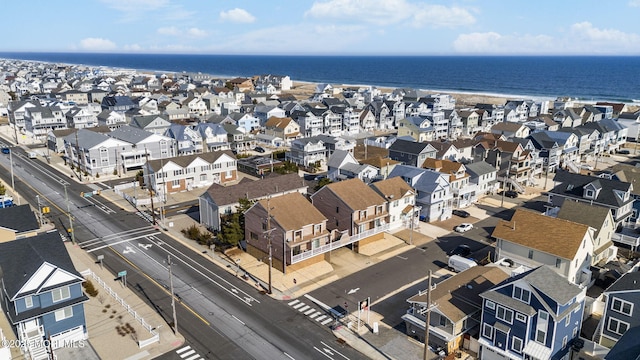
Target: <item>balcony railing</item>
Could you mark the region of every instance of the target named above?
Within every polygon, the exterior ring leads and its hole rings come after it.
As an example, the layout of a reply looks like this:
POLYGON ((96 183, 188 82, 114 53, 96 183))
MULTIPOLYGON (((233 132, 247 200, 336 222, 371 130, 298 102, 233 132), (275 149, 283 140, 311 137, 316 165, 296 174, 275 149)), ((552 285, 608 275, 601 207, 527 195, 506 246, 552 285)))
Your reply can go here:
POLYGON ((387 223, 382 225, 351 236, 347 234, 344 235, 339 239, 330 243, 292 256, 291 259, 291 265, 313 257, 353 243, 363 239, 380 233, 389 230, 389 224, 387 223))

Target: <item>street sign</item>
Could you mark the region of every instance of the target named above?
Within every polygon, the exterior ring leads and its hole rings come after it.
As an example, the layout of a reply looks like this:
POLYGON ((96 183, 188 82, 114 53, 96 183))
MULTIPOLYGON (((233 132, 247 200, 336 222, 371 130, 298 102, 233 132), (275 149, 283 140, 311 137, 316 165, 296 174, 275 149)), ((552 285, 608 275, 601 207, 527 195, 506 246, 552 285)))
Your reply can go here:
POLYGON ((118 274, 118 277, 123 277, 127 275, 127 271, 125 269, 124 271, 120 271, 118 274))

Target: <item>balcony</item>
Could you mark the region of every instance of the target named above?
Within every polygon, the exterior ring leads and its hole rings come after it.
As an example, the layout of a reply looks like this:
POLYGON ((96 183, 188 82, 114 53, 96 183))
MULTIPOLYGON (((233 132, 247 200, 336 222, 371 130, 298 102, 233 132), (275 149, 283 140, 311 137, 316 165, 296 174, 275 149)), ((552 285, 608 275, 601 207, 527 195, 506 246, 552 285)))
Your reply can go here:
POLYGON ((328 252, 345 246, 366 238, 388 230, 390 225, 387 223, 372 229, 368 230, 361 233, 350 236, 345 233, 337 240, 325 245, 291 256, 291 265, 302 261, 328 252))

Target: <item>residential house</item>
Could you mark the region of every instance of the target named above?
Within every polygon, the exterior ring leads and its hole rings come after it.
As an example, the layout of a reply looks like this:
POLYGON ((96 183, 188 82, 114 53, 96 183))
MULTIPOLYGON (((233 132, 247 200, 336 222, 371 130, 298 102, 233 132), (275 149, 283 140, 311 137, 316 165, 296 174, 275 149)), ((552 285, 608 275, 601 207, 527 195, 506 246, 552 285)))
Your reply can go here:
POLYGON ((116 129, 121 126, 127 125, 127 120, 123 113, 115 111, 109 110, 104 110, 96 116, 98 126, 106 126, 112 130, 116 129))
POLYGON ((415 189, 416 193, 416 205, 420 207, 420 219, 429 222, 448 219, 452 217, 453 197, 448 175, 439 172, 407 165, 396 165, 387 178, 400 177, 415 189))
POLYGON ((577 201, 564 201, 556 216, 557 218, 587 225, 595 230, 593 238, 594 242, 593 247, 593 253, 591 259, 591 265, 601 267, 605 264, 616 259, 618 248, 612 243, 612 236, 615 231, 614 221, 611 212, 608 208, 577 201))
POLYGON ((493 194, 497 193, 499 186, 497 179, 497 169, 491 165, 483 161, 478 161, 480 162, 470 163, 465 165, 467 174, 469 175, 469 182, 475 184, 476 184, 476 196, 479 197, 483 195, 493 194))
POLYGON ((431 158, 427 158, 421 167, 434 171, 449 175, 450 188, 453 195, 453 207, 462 208, 469 206, 477 201, 477 188, 474 183, 469 182, 470 178, 466 172, 466 168, 464 164, 448 160, 440 160, 431 158))
POLYGON ((417 142, 401 139, 397 139, 389 148, 389 158, 403 163, 404 164, 419 167, 421 166, 427 158, 436 158, 437 155, 437 151, 431 144, 422 142, 417 142))
POLYGON ((256 201, 270 197, 272 198, 293 192, 298 192, 304 195, 307 193, 308 187, 302 178, 297 174, 278 175, 272 174, 262 179, 251 181, 242 181, 237 184, 226 186, 222 186, 218 184, 211 185, 199 198, 200 224, 213 231, 219 231, 221 227, 221 217, 236 212, 239 205, 239 199, 246 199, 250 201, 256 201))
POLYGON ((365 159, 358 160, 361 164, 365 164, 373 166, 378 169, 378 173, 375 178, 382 179, 386 179, 396 165, 401 164, 400 162, 388 158, 384 158, 380 156, 372 157, 365 159))
POLYGON ((35 107, 40 106, 39 102, 34 100, 24 100, 20 101, 9 101, 7 108, 10 123, 17 127, 19 129, 25 129, 25 120, 24 118, 26 109, 35 107))
POLYGON ((214 184, 225 184, 234 182, 238 180, 236 157, 231 151, 215 151, 204 153, 180 156, 164 159, 151 160, 145 163, 143 167, 145 182, 156 192, 163 195, 184 191, 189 191, 195 188, 208 187, 214 184))
POLYGON ((66 127, 79 129, 81 128, 92 127, 96 126, 98 122, 97 117, 88 107, 73 107, 67 111, 65 115, 66 121, 66 127))
POLYGON ((388 201, 389 225, 389 229, 395 229, 399 227, 404 227, 412 230, 418 228, 419 224, 419 215, 420 211, 419 207, 415 205, 415 192, 413 188, 399 177, 391 178, 372 183, 370 186, 388 201))
POLYGON ((497 123, 491 127, 491 132, 497 134, 502 135, 508 139, 515 138, 526 138, 530 133, 530 128, 522 123, 510 122, 506 121, 504 122, 497 123))
POLYGON ((480 331, 480 360, 506 359, 569 359, 571 346, 578 337, 583 317, 586 289, 570 283, 547 266, 541 266, 510 278, 491 289, 480 294, 483 299, 482 317, 480 331))
POLYGON ((238 152, 243 152, 251 150, 255 147, 256 141, 254 137, 249 133, 247 133, 243 130, 245 129, 233 124, 226 123, 222 125, 224 129, 227 133, 227 140, 230 145, 232 150, 238 152))
POLYGON ((130 169, 141 167, 145 162, 156 159, 169 158, 177 155, 177 150, 176 141, 172 138, 147 131, 131 126, 122 126, 106 134, 110 137, 125 142, 129 144, 128 148, 114 149, 120 163, 125 172, 130 169))
POLYGON ((493 266, 476 266, 448 278, 432 286, 431 293, 431 299, 427 298, 427 289, 423 290, 406 300, 411 305, 402 318, 405 324, 405 330, 407 335, 424 343, 427 308, 431 308, 429 327, 429 345, 434 349, 442 348, 447 354, 453 354, 463 346, 464 337, 478 332, 482 314, 483 300, 479 295, 508 279, 509 275, 499 267, 493 266), (430 299, 431 307, 427 306, 430 299))
POLYGON ((594 251, 594 239, 595 229, 590 226, 558 218, 549 217, 533 211, 518 208, 509 221, 499 220, 491 236, 496 239, 496 262, 507 259, 518 266, 533 268, 543 265, 547 265, 557 273, 563 276, 573 283, 584 285, 591 283, 591 261, 594 251))
POLYGON ((341 247, 352 243, 354 252, 359 252, 359 246, 369 242, 381 239, 381 233, 389 229, 388 218, 389 214, 387 200, 359 179, 351 179, 326 185, 310 196, 312 203, 328 220, 327 227, 331 230, 336 230, 344 234, 340 238, 341 247))
POLYGON ((129 110, 135 108, 136 104, 135 105, 129 96, 111 95, 105 96, 102 100, 101 105, 103 110, 107 110, 116 111, 124 113, 129 110))
POLYGON ((219 124, 209 123, 200 123, 195 126, 194 130, 199 133, 203 141, 203 151, 208 152, 224 150, 229 150, 230 146, 228 142, 228 135, 226 131, 223 126, 219 124))
POLYGON ((145 116, 137 116, 133 117, 129 125, 143 130, 152 132, 163 136, 172 124, 166 115, 147 115, 145 116))
POLYGON ((111 137, 104 134, 84 129, 80 129, 64 138, 64 147, 65 159, 83 172, 95 176, 99 174, 111 174, 119 169, 118 166, 123 164, 118 162, 119 156, 118 152, 127 152, 132 150, 131 144, 111 137))
POLYGON ((436 139, 436 129, 432 125, 431 121, 425 116, 412 116, 398 120, 398 137, 402 137, 404 138, 409 137, 418 142, 424 142, 436 139))
POLYGON ((87 105, 90 101, 90 94, 87 92, 76 90, 68 90, 60 93, 63 100, 67 102, 72 103, 76 105, 87 105))
POLYGON ((0 244, 0 265, 3 269, 1 283, 2 289, 0 297, 2 308, 12 329, 15 333, 21 350, 29 355, 31 359, 49 359, 54 357, 50 352, 67 344, 86 340, 88 336, 84 312, 84 304, 89 298, 83 293, 82 286, 84 279, 75 268, 64 244, 57 232, 50 232, 0 244))
POLYGON ((245 239, 248 253, 258 259, 267 259, 272 256, 273 267, 285 274, 289 271, 294 271, 325 259, 323 249, 331 246, 331 242, 335 239, 335 233, 328 229, 327 218, 306 199, 304 195, 294 192, 280 196, 259 200, 244 213, 245 219, 245 239))
POLYGON ((531 167, 532 155, 529 150, 525 150, 520 143, 500 140, 483 139, 478 141, 474 149, 474 162, 481 161, 485 161, 498 169, 498 180, 504 183, 504 186, 515 190, 519 192, 524 192, 524 185, 532 183, 531 174, 531 167))
POLYGON ((595 151, 598 153, 606 152, 613 153, 625 145, 628 130, 624 125, 613 119, 604 119, 600 121, 584 124, 584 127, 594 129, 598 131, 600 136, 595 146, 601 149, 601 151, 595 151))
POLYGON ((322 168, 326 164, 327 158, 327 149, 322 139, 318 137, 311 137, 309 138, 302 138, 293 140, 290 145, 290 149, 285 154, 285 159, 301 166, 308 167, 313 167, 317 165, 322 168))
POLYGON ((0 242, 12 241, 15 240, 36 235, 40 227, 40 222, 32 210, 29 204, 20 205, 0 208, 0 242))
POLYGON ((457 112, 460 117, 460 121, 462 122, 463 127, 462 131, 461 136, 471 136, 480 130, 480 117, 478 111, 474 109, 469 110, 461 110, 457 112))
POLYGON ((630 271, 624 274, 608 288, 603 293, 605 301, 604 310, 598 327, 599 331, 599 344, 610 348, 614 346, 629 329, 635 328, 640 326, 640 318, 639 314, 640 310, 640 273, 637 266, 630 271))
POLYGON ((285 144, 289 145, 295 140, 301 138, 300 131, 300 126, 294 121, 288 117, 270 117, 264 125, 265 130, 265 134, 280 138, 284 140, 285 144))
POLYGON ((604 360, 627 360, 631 359, 635 360, 640 358, 640 344, 637 339, 640 338, 640 325, 627 330, 604 357, 604 360))
POLYGON ((241 92, 250 91, 254 91, 254 85, 252 80, 247 78, 238 77, 228 81, 228 83, 232 85, 233 87, 239 89, 237 90, 241 92))
POLYGON ((67 121, 63 109, 58 106, 35 106, 33 107, 26 107, 24 111, 24 127, 27 132, 31 133, 36 137, 42 137, 52 130, 67 128, 67 121))
POLYGON ((437 151, 435 159, 445 160, 450 161, 460 161, 461 159, 460 153, 454 144, 450 142, 440 141, 429 141, 428 143, 434 147, 437 151))
POLYGON ((560 207, 565 200, 586 202, 591 204, 605 207, 611 210, 615 223, 616 230, 621 229, 631 216, 634 199, 631 195, 633 188, 632 184, 622 181, 591 176, 571 173, 562 170, 558 170, 554 177, 554 181, 557 185, 548 192, 548 203, 554 207, 560 207))
MULTIPOLYGON (((543 160, 542 167, 545 174, 554 173, 559 168, 563 150, 556 140, 548 136, 548 132, 542 131, 529 135, 528 139, 530 139, 538 152, 539 156, 543 160)), ((573 162, 571 166, 575 165, 573 162)))
POLYGON ((327 177, 333 181, 337 181, 347 179, 358 178, 366 183, 369 183, 378 178, 379 169, 371 165, 365 164, 360 164, 351 153, 341 150, 336 150, 329 158, 327 162, 327 177))
POLYGON ((259 119, 260 119, 260 126, 264 126, 268 120, 275 117, 278 118, 282 118, 286 117, 285 110, 279 107, 272 105, 266 105, 262 103, 258 103, 255 107, 253 115, 259 119))
POLYGON ((164 134, 164 136, 171 138, 177 142, 177 156, 202 153, 203 149, 202 142, 202 136, 190 126, 177 124, 174 123, 168 128, 164 134))

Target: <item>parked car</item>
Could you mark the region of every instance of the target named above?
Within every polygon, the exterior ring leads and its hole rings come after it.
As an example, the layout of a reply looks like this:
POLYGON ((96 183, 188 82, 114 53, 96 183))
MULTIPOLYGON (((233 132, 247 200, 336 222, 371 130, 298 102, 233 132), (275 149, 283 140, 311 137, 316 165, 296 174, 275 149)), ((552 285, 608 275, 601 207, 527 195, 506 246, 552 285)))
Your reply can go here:
POLYGON ((519 193, 513 190, 508 190, 504 192, 504 196, 510 198, 517 198, 519 193))
POLYGON ((449 269, 455 272, 461 272, 473 267, 477 266, 477 263, 471 259, 467 259, 463 257, 454 255, 454 256, 449 257, 448 264, 449 269))
POLYGON ((469 230, 473 229, 473 224, 469 223, 462 223, 454 228, 455 231, 461 233, 469 231, 469 230))
POLYGON ((265 149, 261 147, 258 146, 253 149, 253 150, 259 153, 265 153, 265 149))
POLYGON ((463 218, 466 218, 470 216, 470 214, 466 211, 458 209, 454 209, 452 212, 452 214, 463 218))
POLYGON ((8 147, 4 147, 3 149, 2 147, 2 153, 4 154, 8 154, 10 153, 10 149, 8 147))
POLYGON ((594 170, 594 167, 592 165, 586 164, 581 164, 580 168, 582 169, 589 170, 594 170))
POLYGON ((630 150, 626 149, 621 149, 617 151, 618 154, 622 154, 626 155, 630 154, 630 150))
POLYGON ((471 254, 471 250, 469 246, 464 244, 456 247, 454 250, 450 251, 448 255, 451 256, 455 255, 463 257, 467 257, 471 254))

